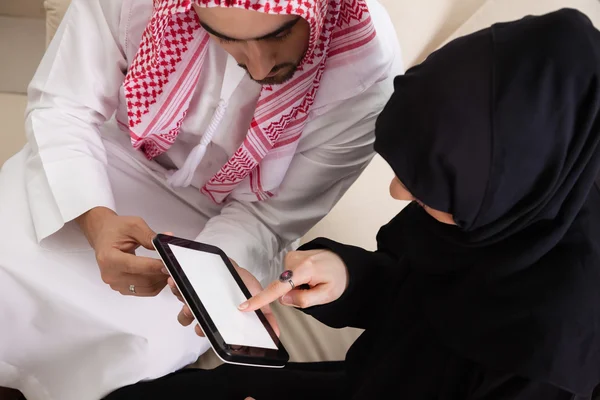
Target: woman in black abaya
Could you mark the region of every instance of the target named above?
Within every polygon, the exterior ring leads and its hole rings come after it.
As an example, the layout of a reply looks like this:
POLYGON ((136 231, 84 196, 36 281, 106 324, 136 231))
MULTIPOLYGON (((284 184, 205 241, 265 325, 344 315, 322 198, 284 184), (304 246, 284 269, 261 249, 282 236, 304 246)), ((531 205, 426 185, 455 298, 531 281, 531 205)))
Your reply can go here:
MULTIPOLYGON (((352 326, 367 329, 350 350, 344 363, 298 365, 293 363, 280 372, 224 365, 212 371, 186 371, 117 391, 109 399, 198 398, 314 399, 325 398, 362 399, 485 399, 536 400, 589 399, 600 380, 600 193, 597 181, 600 169, 600 34, 583 14, 567 9, 546 15, 502 24, 456 40, 429 57, 426 61, 395 80, 395 93, 377 122, 375 148, 391 166, 396 176, 390 190, 396 199, 413 201, 392 221, 380 230, 376 253, 320 238, 288 256, 286 266, 296 287, 308 283, 310 290, 291 289, 287 278, 272 284, 240 308, 248 312, 279 298, 284 304, 296 306, 332 327, 352 326)), ((187 309, 180 315, 186 324, 192 322, 187 309)))

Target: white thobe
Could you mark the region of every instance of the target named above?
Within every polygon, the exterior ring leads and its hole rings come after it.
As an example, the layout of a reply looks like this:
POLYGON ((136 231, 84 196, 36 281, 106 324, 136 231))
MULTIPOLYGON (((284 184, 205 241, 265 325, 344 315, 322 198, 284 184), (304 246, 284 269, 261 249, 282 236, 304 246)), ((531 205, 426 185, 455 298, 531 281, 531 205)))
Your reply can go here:
POLYGON ((0 174, 0 220, 5 228, 0 233, 0 386, 19 388, 29 400, 95 400, 121 386, 162 376, 195 361, 210 345, 175 321, 180 303, 166 291, 154 298, 127 297, 115 292, 102 282, 93 252, 73 219, 94 207, 108 207, 119 214, 141 216, 156 231, 170 231, 177 235, 216 245, 265 284, 279 272, 278 255, 322 218, 354 181, 372 158, 375 120, 393 91, 392 78, 402 72, 395 32, 387 14, 376 1, 369 2, 380 41, 389 51, 389 66, 379 81, 351 98, 333 102, 317 97, 295 155, 275 198, 260 202, 229 201, 218 206, 198 190, 224 165, 244 139, 261 88, 239 69, 228 67, 229 56, 211 42, 198 88, 174 146, 153 162, 131 147, 122 82, 152 11, 151 0, 74 0, 30 85, 26 126, 29 144, 5 164, 0 174), (230 92, 227 111, 189 187, 173 189, 165 181, 170 172, 182 166, 191 149, 198 144, 225 89, 230 92))

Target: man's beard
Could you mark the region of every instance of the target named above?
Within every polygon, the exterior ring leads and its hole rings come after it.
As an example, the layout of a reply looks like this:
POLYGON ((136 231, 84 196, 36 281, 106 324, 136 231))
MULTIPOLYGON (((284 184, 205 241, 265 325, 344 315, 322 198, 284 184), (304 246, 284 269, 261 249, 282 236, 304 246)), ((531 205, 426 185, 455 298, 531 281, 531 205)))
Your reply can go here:
POLYGON ((270 73, 272 73, 284 70, 286 72, 282 74, 271 77, 267 77, 261 80, 254 79, 250 73, 245 65, 238 65, 242 68, 247 72, 249 77, 254 81, 262 85, 279 85, 284 83, 292 79, 296 72, 298 68, 298 64, 290 63, 284 63, 276 66, 272 69, 270 73))

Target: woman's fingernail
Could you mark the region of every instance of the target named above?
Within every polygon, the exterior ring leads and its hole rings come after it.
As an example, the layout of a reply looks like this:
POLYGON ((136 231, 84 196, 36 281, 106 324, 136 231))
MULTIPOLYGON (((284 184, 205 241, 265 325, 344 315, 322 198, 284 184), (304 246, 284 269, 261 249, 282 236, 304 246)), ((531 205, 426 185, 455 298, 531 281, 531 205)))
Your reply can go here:
POLYGON ((249 307, 249 303, 247 302, 243 302, 245 303, 240 304, 238 308, 240 310, 244 310, 248 308, 249 307))
POLYGON ((286 305, 287 306, 293 306, 292 302, 293 302, 292 296, 289 294, 285 294, 281 299, 282 304, 286 305))
POLYGON ((166 275, 169 275, 169 273, 167 269, 163 267, 161 270, 162 273, 166 275))

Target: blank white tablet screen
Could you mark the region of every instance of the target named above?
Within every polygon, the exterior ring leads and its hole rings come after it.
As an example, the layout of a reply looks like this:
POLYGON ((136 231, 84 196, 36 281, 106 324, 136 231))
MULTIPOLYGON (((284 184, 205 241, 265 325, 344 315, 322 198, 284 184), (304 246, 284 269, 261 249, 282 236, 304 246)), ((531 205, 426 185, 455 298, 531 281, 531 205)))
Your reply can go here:
POLYGON ((272 349, 278 348, 258 317, 255 312, 245 313, 238 310, 238 305, 244 302, 246 298, 221 257, 217 254, 204 252, 169 244, 170 249, 222 337, 225 342, 229 345, 245 346, 272 349))

